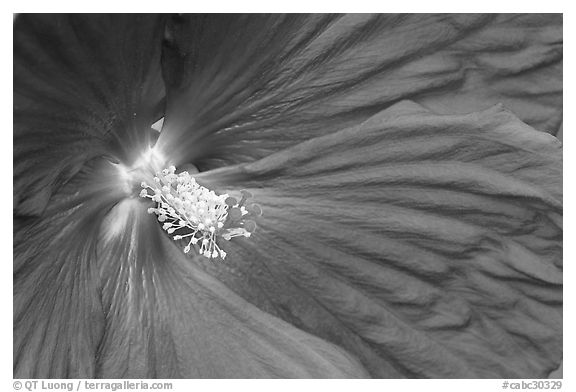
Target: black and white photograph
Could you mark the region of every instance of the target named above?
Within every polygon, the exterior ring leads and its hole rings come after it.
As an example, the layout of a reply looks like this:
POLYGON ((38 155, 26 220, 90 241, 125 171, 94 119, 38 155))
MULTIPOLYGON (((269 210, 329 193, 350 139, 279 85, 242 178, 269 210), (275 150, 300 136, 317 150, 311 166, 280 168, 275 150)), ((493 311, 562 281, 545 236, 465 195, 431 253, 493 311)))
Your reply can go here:
POLYGON ((139 13, 136 6, 133 13, 17 13, 13 17, 13 219, 12 378, 5 390, 111 390, 114 382, 124 390, 196 390, 171 385, 179 379, 406 379, 494 380, 491 389, 563 390, 563 13, 384 13, 373 13, 139 13))

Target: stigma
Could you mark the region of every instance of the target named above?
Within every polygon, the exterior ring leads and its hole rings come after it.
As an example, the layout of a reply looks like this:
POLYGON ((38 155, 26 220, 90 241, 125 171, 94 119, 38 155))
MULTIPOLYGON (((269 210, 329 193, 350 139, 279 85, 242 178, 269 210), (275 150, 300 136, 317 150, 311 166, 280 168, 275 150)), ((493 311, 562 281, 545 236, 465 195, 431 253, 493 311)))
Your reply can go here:
POLYGON ((236 237, 244 237, 249 238, 257 225, 250 218, 262 214, 259 206, 255 204, 247 206, 246 202, 252 195, 246 191, 241 191, 242 195, 240 200, 227 194, 218 194, 201 185, 186 171, 176 174, 174 165, 155 173, 153 185, 142 181, 140 197, 150 199, 156 203, 154 207, 148 208, 148 214, 155 214, 163 229, 175 240, 186 244, 183 249, 185 253, 189 253, 193 247, 198 253, 210 259, 225 258, 227 253, 216 242, 220 239, 228 241, 236 237))

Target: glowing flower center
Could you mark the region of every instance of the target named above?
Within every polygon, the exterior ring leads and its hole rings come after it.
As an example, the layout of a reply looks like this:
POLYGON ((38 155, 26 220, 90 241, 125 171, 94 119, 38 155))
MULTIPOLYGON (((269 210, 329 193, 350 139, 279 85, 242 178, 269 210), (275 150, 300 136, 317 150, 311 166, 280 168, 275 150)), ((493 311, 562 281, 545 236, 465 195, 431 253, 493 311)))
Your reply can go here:
POLYGON ((214 192, 198 184, 192 176, 185 171, 175 175, 175 166, 171 166, 157 173, 154 178, 155 186, 151 186, 145 182, 141 182, 142 190, 139 195, 144 198, 149 198, 157 203, 157 207, 148 209, 148 213, 157 215, 164 228, 170 235, 178 231, 177 235, 173 236, 174 240, 188 239, 183 252, 188 253, 192 246, 199 246, 199 253, 208 258, 226 257, 226 252, 220 248, 216 242, 218 236, 228 241, 232 238, 240 236, 249 237, 256 227, 255 221, 244 219, 251 215, 261 215, 261 208, 254 204, 250 207, 250 212, 243 204, 251 196, 247 191, 242 191, 242 198, 239 203, 237 199, 226 194, 218 195, 214 192))

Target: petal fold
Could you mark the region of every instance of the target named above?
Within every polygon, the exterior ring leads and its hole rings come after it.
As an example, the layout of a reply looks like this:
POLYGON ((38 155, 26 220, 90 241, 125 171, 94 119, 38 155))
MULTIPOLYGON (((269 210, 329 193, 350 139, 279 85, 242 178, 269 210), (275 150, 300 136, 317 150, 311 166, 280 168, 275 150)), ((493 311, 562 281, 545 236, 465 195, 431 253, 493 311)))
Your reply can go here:
POLYGON ((309 332, 325 338, 356 354, 374 377, 454 377, 507 378, 544 377, 559 365, 562 354, 562 147, 554 136, 533 130, 501 106, 468 115, 437 115, 412 102, 402 102, 376 115, 360 125, 308 141, 255 162, 203 173, 198 180, 227 191, 246 188, 264 211, 253 237, 224 244, 228 256, 224 263, 203 262, 204 268, 250 301, 309 332))
POLYGON ((159 143, 165 154, 173 156, 178 164, 193 162, 203 171, 231 164, 255 160, 305 140, 352 126, 403 99, 414 99, 439 112, 471 112, 483 110, 501 102, 518 114, 522 120, 542 131, 556 133, 560 124, 562 101, 562 15, 515 15, 441 14, 363 15, 197 15, 172 18, 168 24, 168 38, 163 57, 163 66, 167 87, 166 121, 159 143))
POLYGON ((452 62, 459 67, 459 72, 463 75, 456 88, 438 89, 415 99, 437 113, 466 113, 487 108, 494 103, 502 103, 523 121, 539 130, 556 135, 560 130, 562 121, 563 109, 562 93, 563 89, 563 19, 561 14, 505 14, 497 16, 488 29, 483 29, 454 46, 450 52, 442 54, 446 60, 452 62))

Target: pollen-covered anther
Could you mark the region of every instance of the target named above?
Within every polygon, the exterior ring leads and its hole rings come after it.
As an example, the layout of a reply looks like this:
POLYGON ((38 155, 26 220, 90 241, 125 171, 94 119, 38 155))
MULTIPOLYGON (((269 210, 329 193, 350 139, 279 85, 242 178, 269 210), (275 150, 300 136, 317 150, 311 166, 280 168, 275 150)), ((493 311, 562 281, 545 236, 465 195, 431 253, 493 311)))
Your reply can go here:
POLYGON ((226 194, 219 195, 205 187, 199 185, 193 177, 185 171, 175 175, 176 168, 171 166, 158 172, 154 178, 155 183, 153 187, 145 182, 141 183, 142 189, 140 196, 144 198, 148 198, 157 203, 156 208, 148 208, 148 213, 157 215, 163 229, 170 234, 177 232, 172 238, 177 241, 186 240, 187 242, 183 249, 185 253, 189 253, 193 245, 197 249, 198 253, 208 258, 225 258, 227 253, 218 246, 217 239, 230 240, 235 237, 249 237, 256 227, 255 221, 246 219, 261 215, 261 209, 256 209, 259 213, 253 214, 250 206, 245 205, 246 201, 252 196, 249 192, 242 190, 240 201, 226 194))

